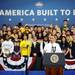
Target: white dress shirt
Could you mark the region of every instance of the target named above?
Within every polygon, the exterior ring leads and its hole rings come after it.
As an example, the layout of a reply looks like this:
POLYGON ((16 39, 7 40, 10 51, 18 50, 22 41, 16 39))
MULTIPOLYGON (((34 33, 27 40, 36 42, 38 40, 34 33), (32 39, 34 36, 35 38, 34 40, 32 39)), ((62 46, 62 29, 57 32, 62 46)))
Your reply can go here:
POLYGON ((45 53, 52 53, 52 47, 56 47, 55 50, 56 48, 55 53, 62 53, 60 46, 58 43, 55 43, 51 44, 53 43, 49 43, 45 45, 44 49, 45 53))

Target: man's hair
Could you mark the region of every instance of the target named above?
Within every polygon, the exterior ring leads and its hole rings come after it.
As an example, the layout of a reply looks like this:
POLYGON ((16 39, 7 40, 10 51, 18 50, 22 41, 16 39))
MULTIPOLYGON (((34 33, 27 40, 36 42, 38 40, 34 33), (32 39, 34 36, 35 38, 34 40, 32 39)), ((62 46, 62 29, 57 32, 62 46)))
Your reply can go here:
POLYGON ((57 38, 57 35, 53 35, 52 33, 49 33, 48 38, 49 36, 50 35, 55 37, 53 38, 57 38))
POLYGON ((64 21, 69 21, 65 19, 64 21))

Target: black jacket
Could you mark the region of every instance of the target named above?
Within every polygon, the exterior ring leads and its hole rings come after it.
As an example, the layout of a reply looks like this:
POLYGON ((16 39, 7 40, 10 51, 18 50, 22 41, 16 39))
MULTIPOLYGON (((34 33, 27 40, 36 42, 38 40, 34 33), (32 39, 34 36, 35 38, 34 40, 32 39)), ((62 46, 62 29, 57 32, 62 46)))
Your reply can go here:
POLYGON ((32 44, 31 51, 31 56, 35 56, 32 54, 36 53, 38 57, 41 57, 42 53, 41 55, 40 48, 40 43, 36 42, 36 43, 35 47, 33 42, 32 44))

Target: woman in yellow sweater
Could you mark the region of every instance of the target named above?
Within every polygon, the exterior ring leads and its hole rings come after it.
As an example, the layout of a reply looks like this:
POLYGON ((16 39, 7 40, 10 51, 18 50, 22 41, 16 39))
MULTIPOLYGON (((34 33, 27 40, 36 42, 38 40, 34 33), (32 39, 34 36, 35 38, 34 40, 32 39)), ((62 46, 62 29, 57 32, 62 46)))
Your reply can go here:
POLYGON ((27 35, 25 35, 24 34, 23 39, 20 43, 20 46, 21 56, 30 56, 31 50, 31 42, 27 39, 27 35))

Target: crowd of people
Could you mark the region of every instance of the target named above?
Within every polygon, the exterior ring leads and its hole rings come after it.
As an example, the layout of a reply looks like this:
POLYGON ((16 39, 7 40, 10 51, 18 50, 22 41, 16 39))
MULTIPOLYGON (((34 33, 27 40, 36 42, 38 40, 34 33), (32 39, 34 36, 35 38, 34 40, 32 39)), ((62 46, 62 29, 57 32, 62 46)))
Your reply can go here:
POLYGON ((70 26, 72 27, 69 27, 68 22, 69 21, 65 20, 64 21, 63 27, 59 27, 58 25, 52 26, 54 25, 46 26, 36 26, 38 25, 33 26, 23 25, 20 23, 18 25, 12 26, 12 27, 5 24, 3 24, 3 25, 0 29, 0 56, 6 56, 6 57, 10 54, 18 54, 22 56, 36 56, 41 57, 44 53, 44 49, 45 45, 49 43, 49 39, 48 35, 53 35, 55 38, 55 40, 58 44, 59 42, 60 47, 62 51, 65 55, 65 58, 75 58, 75 26, 73 25, 70 26))

